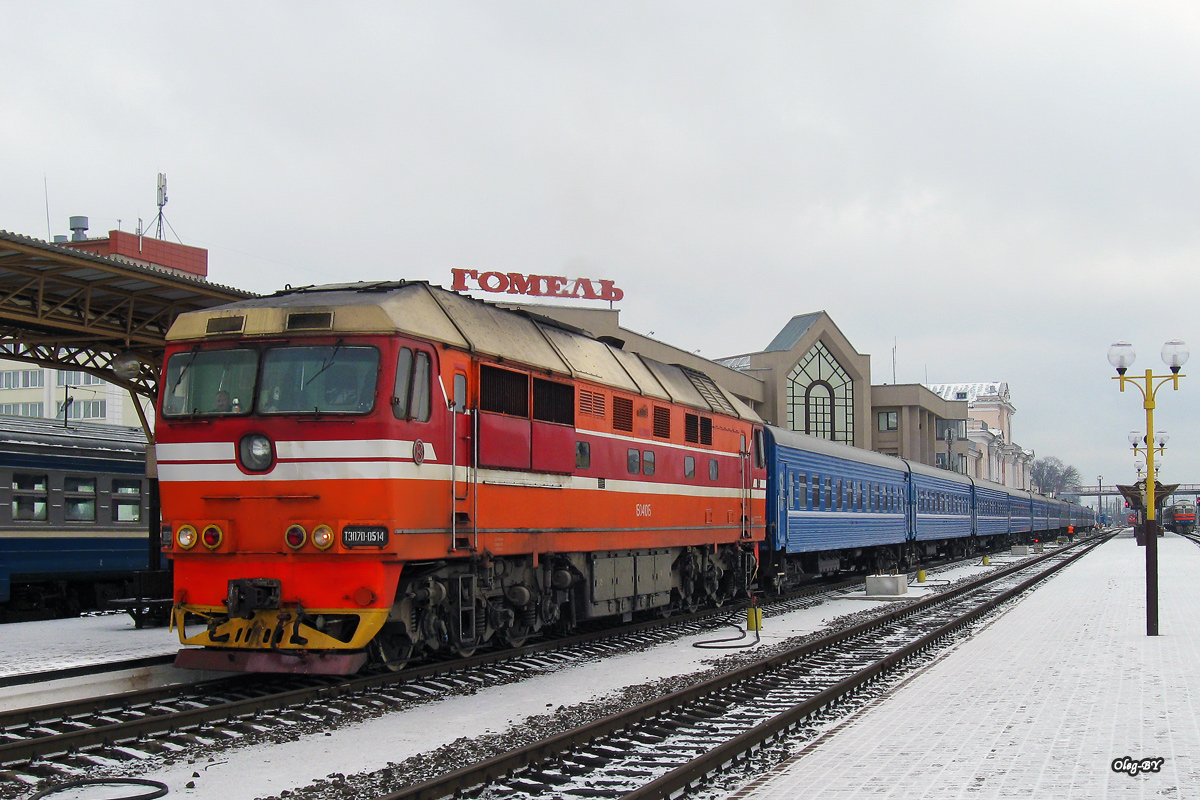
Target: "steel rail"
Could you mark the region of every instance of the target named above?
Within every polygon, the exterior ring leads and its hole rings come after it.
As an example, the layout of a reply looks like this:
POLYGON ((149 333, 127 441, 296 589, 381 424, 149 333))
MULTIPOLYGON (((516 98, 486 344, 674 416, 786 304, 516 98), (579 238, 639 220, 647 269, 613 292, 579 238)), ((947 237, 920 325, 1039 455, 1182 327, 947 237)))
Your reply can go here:
MULTIPOLYGON (((1065 550, 1078 547, 1080 551, 1053 568, 1023 583, 1031 585, 1090 551, 1091 547, 1107 540, 1092 538, 1078 541, 1068 546, 984 576, 952 589, 798 646, 775 656, 754 663, 576 728, 398 791, 379 796, 376 800, 436 800, 470 790, 530 765, 546 761, 558 754, 674 709, 689 705, 706 696, 769 672, 789 662, 800 659, 893 622, 925 611, 1061 554, 1065 550)), ((897 661, 894 655, 882 660, 880 670, 897 661)), ((821 693, 820 697, 834 697, 831 689, 821 693)), ((723 754, 721 764, 730 759, 723 754)))
MULTIPOLYGON (((436 678, 479 667, 496 665, 528 656, 656 630, 669 626, 700 622, 746 608, 750 603, 739 601, 722 607, 645 621, 615 629, 603 629, 533 643, 514 649, 489 652, 444 662, 426 664, 394 673, 382 673, 330 682, 328 677, 312 676, 318 685, 267 693, 223 703, 177 711, 164 710, 160 705, 194 696, 197 690, 240 691, 260 689, 246 680, 265 682, 276 676, 242 675, 195 684, 155 688, 43 706, 0 714, 0 735, 15 736, 10 727, 21 725, 32 727, 86 717, 143 713, 142 717, 64 732, 0 742, 0 766, 10 766, 40 758, 136 740, 147 735, 192 728, 223 720, 233 724, 233 720, 389 686, 436 678)), ((773 598, 765 605, 769 606, 862 584, 862 577, 832 583, 811 585, 781 598, 773 598)), ((993 579, 1038 562, 1036 558, 991 575, 993 579)), ((303 676, 288 675, 279 679, 292 684, 303 676)), ((941 599, 957 595, 957 591, 936 596, 941 599)), ((923 607, 923 600, 904 609, 923 607)), ((871 620, 863 625, 885 624, 871 620)))
MULTIPOLYGON (((489 652, 452 660, 420 665, 403 671, 340 679, 318 676, 239 675, 192 684, 153 688, 16 710, 0 714, 0 736, 15 736, 11 729, 17 726, 32 727, 80 718, 143 713, 141 718, 5 742, 0 739, 0 766, 9 766, 42 757, 68 753, 90 747, 132 741, 151 734, 191 728, 222 720, 230 720, 386 687, 442 677, 473 668, 499 665, 519 658, 662 629, 667 626, 702 622, 747 607, 748 603, 741 601, 723 607, 635 623, 616 629, 601 629, 528 644, 519 648, 489 652), (163 711, 161 704, 187 699, 200 692, 254 691, 273 679, 294 684, 298 680, 318 680, 318 685, 280 691, 269 691, 249 698, 181 711, 163 711)), ((830 584, 816 585, 772 602, 785 602, 859 583, 859 579, 830 584)))
POLYGON ((872 664, 854 675, 830 687, 807 701, 736 737, 633 792, 625 794, 622 800, 660 800, 700 782, 713 773, 780 735, 815 713, 864 687, 909 659, 1043 581, 1077 560, 1104 542, 1105 538, 979 605, 975 608, 872 664))

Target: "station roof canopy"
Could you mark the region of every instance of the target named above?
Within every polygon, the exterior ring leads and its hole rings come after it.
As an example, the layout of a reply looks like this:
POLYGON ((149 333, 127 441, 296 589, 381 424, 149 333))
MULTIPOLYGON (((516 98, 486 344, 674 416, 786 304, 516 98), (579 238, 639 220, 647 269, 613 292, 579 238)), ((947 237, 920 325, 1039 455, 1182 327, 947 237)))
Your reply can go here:
POLYGON ((116 257, 106 257, 0 230, 0 357, 53 368, 85 371, 147 397, 154 397, 168 329, 178 314, 218 306, 257 295, 160 268, 135 264, 116 257))

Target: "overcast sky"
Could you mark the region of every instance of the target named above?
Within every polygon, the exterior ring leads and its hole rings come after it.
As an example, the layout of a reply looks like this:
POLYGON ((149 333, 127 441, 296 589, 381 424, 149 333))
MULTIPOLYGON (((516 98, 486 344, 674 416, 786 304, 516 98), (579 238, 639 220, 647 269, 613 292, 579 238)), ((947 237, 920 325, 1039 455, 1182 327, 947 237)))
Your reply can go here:
MULTIPOLYGON (((1158 367, 1161 343, 1177 336, 1196 345, 1200 235, 1200 10, 1191 2, 733 2, 438 3, 6 3, 0 6, 2 88, 0 228, 37 237, 66 233, 69 215, 89 215, 92 236, 154 218, 156 174, 168 174, 167 220, 182 242, 208 248, 211 280, 249 290, 359 279, 425 279, 448 286, 452 267, 614 279, 627 295, 619 305, 625 326, 712 358, 763 348, 792 315, 825 309, 859 350, 872 356, 874 382, 897 382, 1008 381, 1016 408, 1015 439, 1020 445, 1074 464, 1088 481, 1134 478, 1125 433, 1145 424, 1139 395, 1119 392, 1104 354, 1112 341, 1126 337, 1140 353, 1133 370, 1158 367)), ((1200 483, 1199 373, 1160 395, 1156 423, 1172 433, 1164 479, 1200 483)))

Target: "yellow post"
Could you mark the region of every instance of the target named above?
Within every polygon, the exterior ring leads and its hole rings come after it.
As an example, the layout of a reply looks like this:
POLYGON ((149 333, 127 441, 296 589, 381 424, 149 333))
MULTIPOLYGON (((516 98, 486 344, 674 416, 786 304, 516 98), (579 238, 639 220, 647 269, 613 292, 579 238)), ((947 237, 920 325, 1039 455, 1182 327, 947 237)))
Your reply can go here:
POLYGON ((926 580, 926 570, 920 568, 917 572, 917 583, 924 583, 926 580))
POLYGON ((755 606, 748 608, 747 625, 747 631, 762 631, 762 609, 755 606))
MULTIPOLYGON (((1142 379, 1126 376, 1127 368, 1134 362, 1135 354, 1130 343, 1123 341, 1114 343, 1109 349, 1108 360, 1116 368, 1120 391, 1124 392, 1126 385, 1132 385, 1143 395, 1146 418, 1146 433, 1143 439, 1147 468, 1145 491, 1146 516, 1145 521, 1147 615, 1147 636, 1158 636, 1158 576, 1156 498, 1156 471, 1153 457, 1165 449, 1166 439, 1156 437, 1153 419, 1156 391, 1168 382, 1177 391, 1181 367, 1188 360, 1189 354, 1185 343, 1180 340, 1173 340, 1164 344, 1161 355, 1163 361, 1170 369, 1171 375, 1154 375, 1152 368, 1145 371, 1143 388, 1142 379)), ((1130 438, 1135 455, 1141 454, 1135 431, 1130 438)))
POLYGON ((986 555, 984 555, 982 560, 982 564, 985 566, 989 566, 990 564, 990 556, 986 555))

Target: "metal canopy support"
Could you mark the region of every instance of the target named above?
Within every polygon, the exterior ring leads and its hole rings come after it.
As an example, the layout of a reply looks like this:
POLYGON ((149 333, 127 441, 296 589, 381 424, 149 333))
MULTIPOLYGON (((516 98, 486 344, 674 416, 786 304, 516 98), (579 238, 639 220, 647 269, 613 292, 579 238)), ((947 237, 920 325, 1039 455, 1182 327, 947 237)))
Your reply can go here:
POLYGON ((0 357, 53 368, 85 371, 144 397, 155 397, 167 330, 179 314, 253 297, 252 293, 212 284, 198 278, 88 253, 0 230, 0 357), (134 376, 122 378, 113 369, 114 359, 132 354, 141 365, 134 376))

